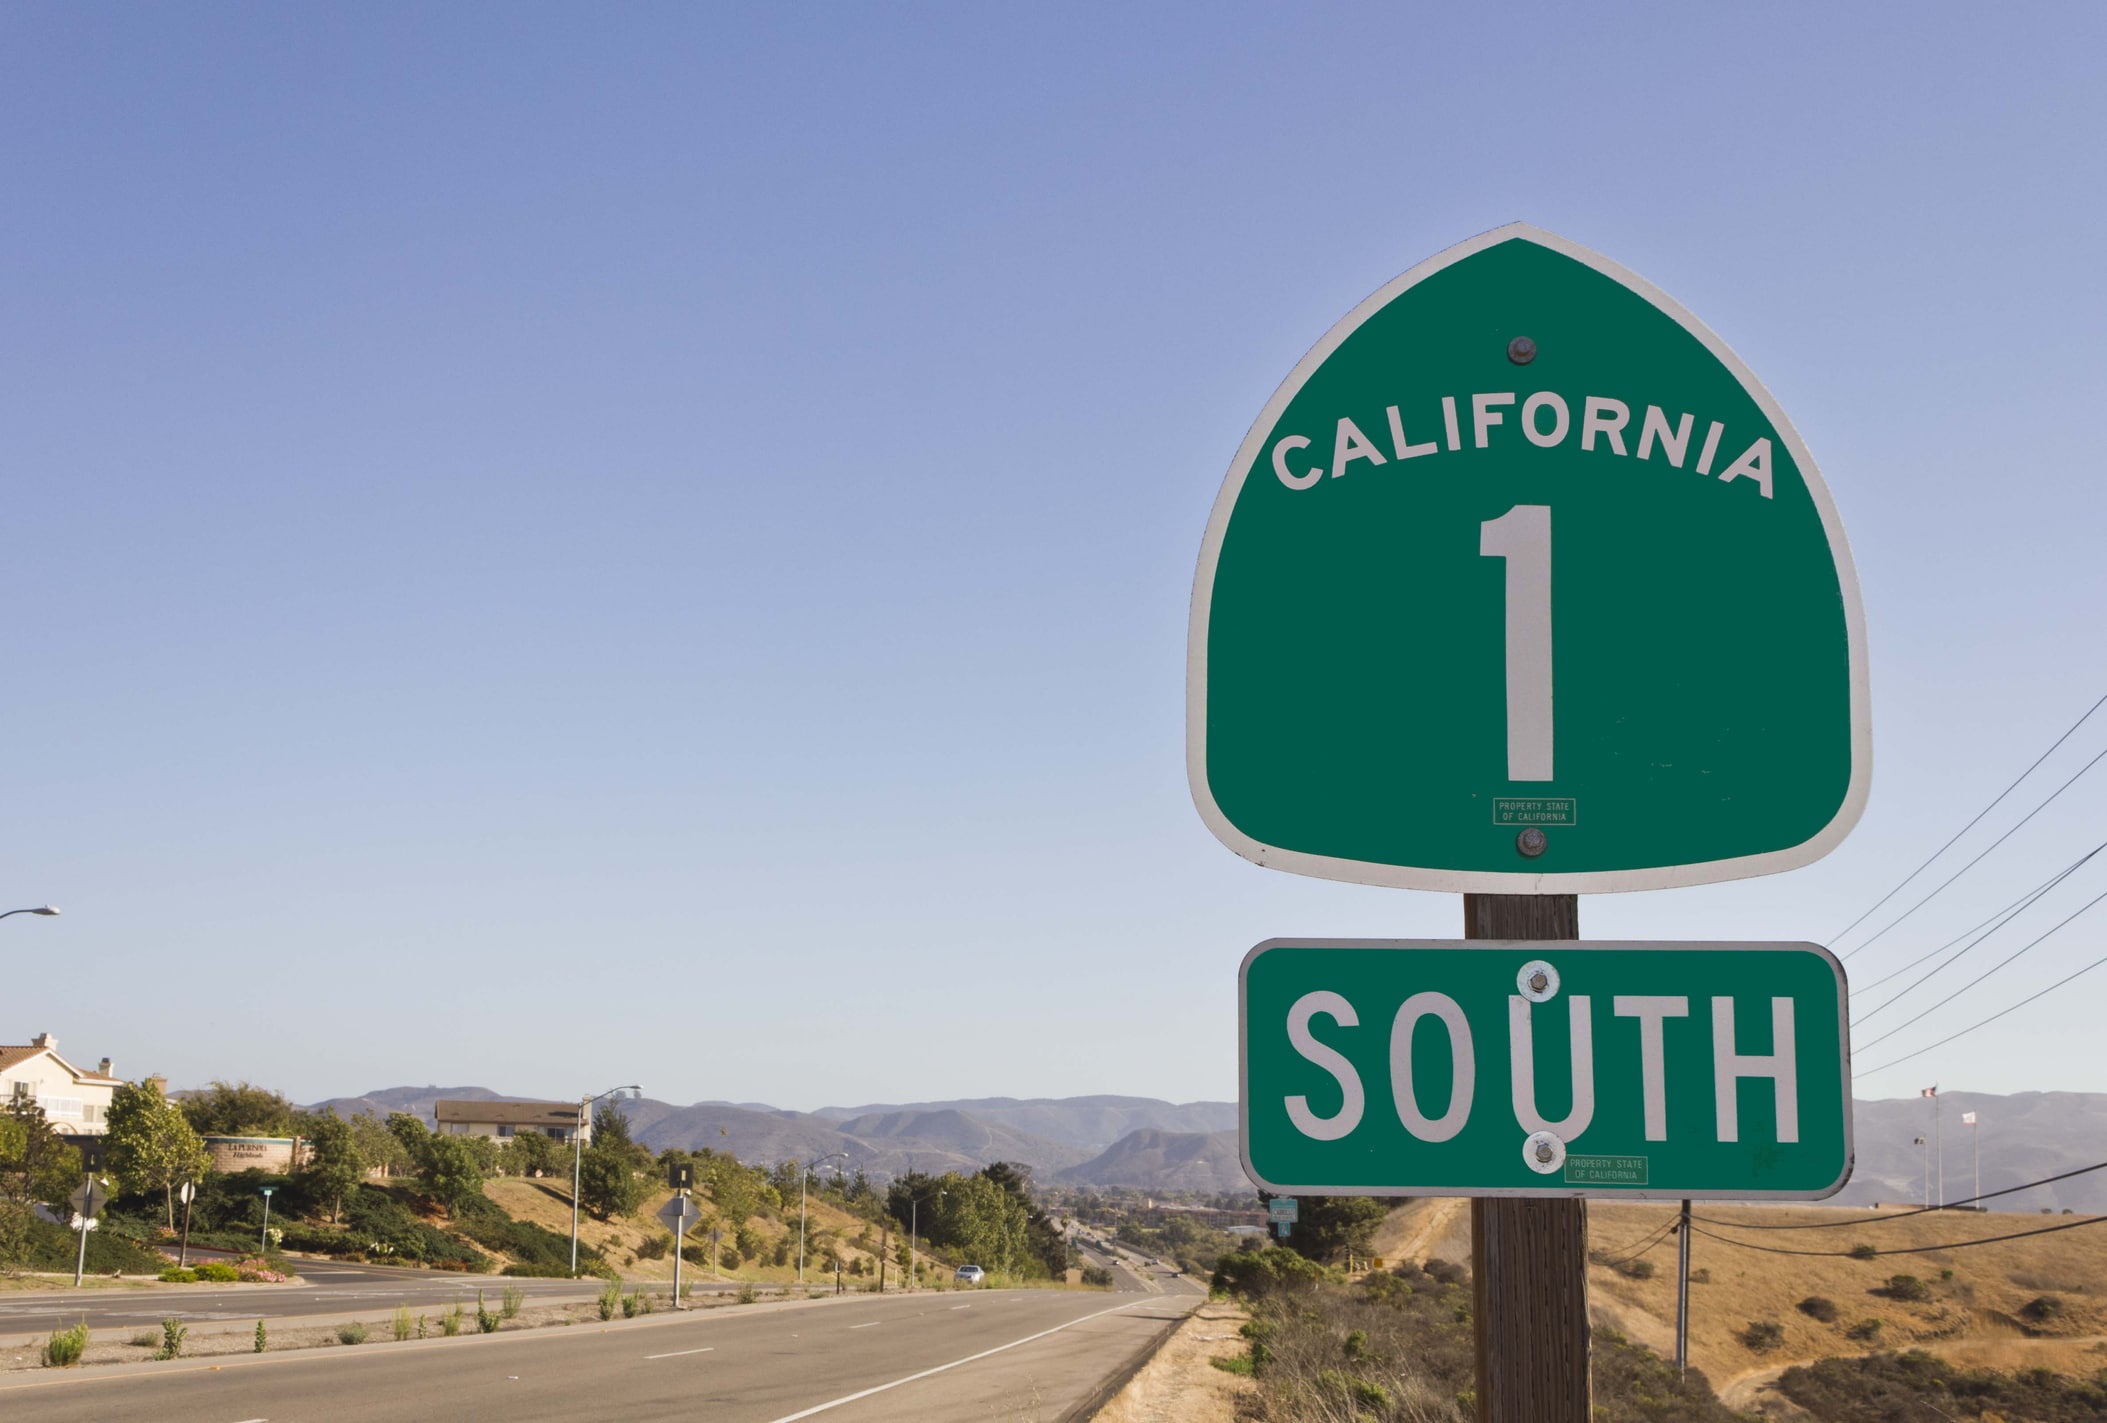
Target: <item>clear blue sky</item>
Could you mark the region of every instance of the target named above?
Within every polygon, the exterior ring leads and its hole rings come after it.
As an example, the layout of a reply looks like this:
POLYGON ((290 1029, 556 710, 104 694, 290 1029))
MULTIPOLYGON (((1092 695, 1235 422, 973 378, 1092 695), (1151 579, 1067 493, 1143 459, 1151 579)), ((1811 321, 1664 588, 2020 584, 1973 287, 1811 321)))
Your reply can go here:
MULTIPOLYGON (((793 1106, 979 1094, 1233 1096, 1237 960, 1268 935, 1454 936, 1457 898, 1301 880, 1238 861, 1199 824, 1181 765, 1184 616, 1205 514, 1245 428, 1303 350, 1359 299, 1416 260, 1503 220, 1527 219, 1605 252, 1670 290, 1732 343, 1781 399, 1822 463, 1855 545, 1870 623, 1877 753, 1872 809, 1846 846, 1815 868, 1731 886, 1586 900, 1591 936, 1823 938, 1864 909, 2104 691, 2102 151, 2107 19, 2097 7, 1292 7, 18 6, 0 16, 0 465, 6 481, 3 897, 67 912, 1 923, 0 1041, 52 1029, 70 1055, 177 1080, 246 1076, 308 1099, 407 1081, 565 1095, 634 1079, 656 1097, 758 1099, 793 1106)), ((2107 969, 1996 1026, 1860 1088, 2106 1088, 2107 969)), ((2105 768, 1859 961, 1873 975, 1933 946, 2107 835, 2105 768)), ((1904 1048, 2107 953, 2107 906, 1893 1044, 1904 1048)), ((2107 885, 2107 855, 2062 889, 2071 908, 2107 885)), ((2105 713, 2065 753, 2107 746, 2105 713)))

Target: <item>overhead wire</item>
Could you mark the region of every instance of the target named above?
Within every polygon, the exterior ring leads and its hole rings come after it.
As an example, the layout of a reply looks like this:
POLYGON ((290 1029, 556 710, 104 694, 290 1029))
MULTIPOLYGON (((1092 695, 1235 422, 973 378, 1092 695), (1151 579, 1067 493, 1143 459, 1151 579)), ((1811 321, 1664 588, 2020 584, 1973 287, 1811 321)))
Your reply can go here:
POLYGON ((2107 956, 2103 956, 2062 979, 2023 999, 1941 1039, 1861 1073, 1854 1071, 1854 1076, 1874 1074, 1914 1058, 1984 1027, 2100 967, 2107 964, 2107 956))
POLYGON ((2010 964, 2087 912, 2107 898, 2107 891, 2103 891, 2049 929, 1951 994, 1868 1042, 1860 1045, 1861 1048, 1870 1047, 1888 1039, 1946 1005, 2010 964))
POLYGON ((2107 748, 2104 748, 2054 791, 1977 855, 1934 889, 1874 934, 1838 957, 1845 960, 1869 947, 1891 930, 1914 914, 1998 848, 2058 798, 2067 789, 2103 759, 2107 759, 2107 748))
POLYGON ((1693 1215, 1692 1220, 1723 1227, 1748 1230, 1811 1230, 1888 1224, 1926 1214, 1944 1211, 2044 1186, 2107 1168, 2107 1160, 2056 1175, 1969 1197, 1941 1206, 1928 1206, 1886 1215, 1802 1224, 1753 1223, 1733 1222, 1693 1215))
MULTIPOLYGON (((2050 890, 2107 848, 2107 841, 2098 846, 2021 899, 1992 917, 1997 921, 1952 955, 1878 1004, 1855 1015, 1854 1026, 1887 1009, 1953 965, 2035 903, 2050 890)), ((1921 964, 1960 941, 1958 937, 1892 973, 1859 988, 1858 992, 1868 991, 1921 964)))
POLYGON ((2107 705, 2107 693, 2100 698, 2024 771, 1943 845, 1854 920, 1825 941, 1833 945, 1883 906, 1971 830, 2059 748, 2103 705, 2107 705))
MULTIPOLYGON (((2072 1222, 1972 1240, 1911 1247, 1886 1248, 1872 1247, 1876 1256, 1909 1255, 1965 1248, 2048 1234, 2107 1223, 2107 1216, 2094 1216, 2072 1222)), ((1767 1246, 1716 1234, 1693 1225, 1693 1233, 1716 1241, 1751 1250, 1784 1255, 1837 1258, 1864 1257, 1865 1246, 1855 1251, 1809 1250, 1767 1246)))

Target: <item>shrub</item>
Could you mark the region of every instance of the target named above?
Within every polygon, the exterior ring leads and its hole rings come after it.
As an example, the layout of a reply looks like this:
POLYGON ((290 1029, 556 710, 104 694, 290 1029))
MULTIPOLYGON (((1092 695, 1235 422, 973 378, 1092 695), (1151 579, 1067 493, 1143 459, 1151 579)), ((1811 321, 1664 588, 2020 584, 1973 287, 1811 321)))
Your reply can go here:
POLYGON ((722 1267, 728 1270, 736 1270, 742 1267, 745 1257, 732 1242, 726 1242, 720 1245, 720 1256, 722 1267))
POLYGON ((259 1319, 256 1326, 253 1343, 253 1352, 260 1353, 267 1351, 267 1334, 265 1320, 259 1319))
POLYGON ((1246 1354, 1236 1354, 1225 1357, 1218 1357, 1211 1359, 1213 1367, 1229 1373, 1250 1377, 1254 1372, 1252 1359, 1246 1354))
POLYGON ((1824 1297, 1814 1296, 1802 1300, 1797 1306, 1800 1312, 1823 1323, 1833 1323, 1839 1318, 1839 1309, 1834 1302, 1824 1297))
POLYGON ((1652 1279, 1657 1271, 1652 1261, 1642 1258, 1633 1258, 1616 1262, 1611 1267, 1615 1272, 1627 1278, 1638 1280, 1652 1279))
POLYGON ((158 1359, 167 1360, 179 1357, 187 1334, 187 1326, 174 1316, 162 1320, 163 1339, 161 1347, 154 1357, 158 1359))
POLYGON ((1081 1272, 1081 1282, 1085 1285, 1102 1288, 1110 1288, 1114 1282, 1114 1277, 1108 1268, 1097 1266, 1084 1266, 1081 1272))
POLYGON ((610 1281, 597 1296, 596 1301, 599 1317, 603 1321, 611 1320, 621 1305, 622 1293, 619 1281, 610 1281))
POLYGON ((1290 1250, 1279 1248, 1269 1248, 1260 1251, 1236 1252, 1222 1256, 1211 1279, 1212 1290, 1255 1300, 1281 1294, 1304 1292, 1321 1283, 1341 1278, 1340 1273, 1290 1250))
POLYGON ((486 1308, 483 1292, 478 1290, 476 1316, 479 1332, 487 1334, 496 1332, 501 1322, 501 1315, 486 1308))
POLYGON ((1859 1321, 1845 1331, 1847 1338, 1855 1341, 1869 1343, 1877 1341, 1883 1328, 1883 1321, 1877 1318, 1867 1318, 1859 1321))
POLYGON ((523 1290, 516 1286, 506 1286, 502 1293, 500 1310, 503 1319, 513 1319, 519 1315, 523 1307, 525 1295, 523 1290))
POLYGON ((634 1256, 637 1260, 655 1260, 665 1258, 670 1251, 671 1237, 667 1235, 652 1235, 640 1242, 635 1249, 634 1256))
POLYGON ((1874 1292, 1895 1300, 1905 1302, 1920 1302, 1931 1299, 1932 1294, 1930 1287, 1917 1276, 1906 1274, 1898 1274, 1889 1278, 1885 1285, 1874 1292))
POLYGON ((336 1332, 340 1343, 348 1346, 364 1344, 368 1337, 368 1327, 363 1322, 353 1321, 340 1326, 336 1332))
POLYGON ((707 1244, 691 1243, 682 1247, 681 1258, 690 1264, 700 1267, 706 1267, 711 1263, 707 1244))
POLYGON ((737 1302, 741 1304, 751 1304, 757 1302, 759 1295, 753 1284, 749 1283, 743 1285, 737 1297, 737 1302))
POLYGON ((1870 1243, 1860 1242, 1851 1246, 1848 1253, 1851 1259, 1868 1260, 1877 1258, 1879 1252, 1877 1247, 1870 1243))
POLYGON ((170 1266, 159 1273, 159 1280, 168 1283, 196 1283, 199 1278, 198 1272, 192 1269, 170 1266))
POLYGON ((1708 1267, 1701 1267, 1692 1270, 1689 1275, 1690 1283, 1711 1283, 1711 1275, 1708 1267))
POLYGON ((1765 1353, 1776 1349, 1783 1344, 1784 1334, 1782 1325, 1776 1321, 1750 1321, 1741 1334, 1742 1343, 1752 1352, 1765 1353))
POLYGON ((69 1367, 77 1365, 81 1361, 89 1340, 89 1330, 83 1320, 71 1328, 54 1331, 43 1346, 42 1360, 45 1367, 69 1367))
POLYGON ((216 1261, 202 1264, 195 1269, 194 1273, 197 1280, 202 1282, 223 1283, 238 1283, 241 1277, 234 1265, 216 1261))
POLYGON ((463 1325, 464 1311, 460 1302, 456 1301, 447 1312, 440 1314, 439 1321, 442 1334, 448 1337, 453 1337, 459 1334, 463 1325))
POLYGON ((392 1324, 393 1338, 398 1342, 405 1342, 412 1337, 412 1319, 406 1304, 399 1304, 393 1317, 392 1324))
POLYGON ((2043 1295, 2031 1300, 2018 1311, 2020 1315, 2031 1322, 2041 1324, 2052 1322, 2065 1313, 2064 1301, 2050 1295, 2043 1295))

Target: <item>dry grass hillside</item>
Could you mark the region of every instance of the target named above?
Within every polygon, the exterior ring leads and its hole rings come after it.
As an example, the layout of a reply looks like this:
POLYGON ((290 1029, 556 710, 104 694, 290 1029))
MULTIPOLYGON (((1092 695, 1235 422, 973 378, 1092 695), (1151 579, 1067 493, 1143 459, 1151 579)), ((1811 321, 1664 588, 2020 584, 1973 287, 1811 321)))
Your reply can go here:
MULTIPOLYGON (((1691 1358, 1722 1389, 1797 1363, 1882 1349, 1926 1348, 1958 1364, 2007 1370, 2037 1366, 2083 1375, 2107 1366, 2107 1224, 1986 1246, 1866 1259, 1768 1254, 1697 1235, 1692 1245, 1691 1358), (1924 1298, 1906 1298, 1887 1291, 1890 1277, 1907 1274, 1923 1282, 1924 1298), (1827 1321, 1799 1308, 1807 1300, 1828 1300, 1836 1316, 1827 1321), (1775 1344, 1753 1335, 1750 1325, 1778 1325, 1775 1344)), ((2071 1223, 2073 1217, 1948 1211, 1897 1219, 1900 1210, 1698 1204, 1699 1229, 1769 1247, 1845 1252, 1862 1243, 1893 1251, 2071 1223), (1703 1220, 1793 1228, 1738 1230, 1703 1220)), ((1591 1202, 1590 1294, 1597 1319, 1664 1354, 1672 1353, 1676 1306, 1676 1248, 1673 1206, 1591 1202)), ((1469 1261, 1469 1202, 1431 1199, 1408 1201, 1382 1224, 1375 1252, 1389 1260, 1438 1258, 1469 1261)))
MULTIPOLYGON (((625 1278, 637 1281, 670 1281, 674 1269, 671 1251, 655 1259, 638 1258, 638 1248, 651 1238, 670 1239, 670 1232, 656 1217, 672 1193, 660 1187, 649 1195, 637 1215, 601 1222, 587 1213, 580 1216, 580 1240, 599 1249, 625 1278)), ((832 1244, 846 1263, 845 1282, 857 1287, 876 1280, 875 1258, 881 1242, 878 1228, 815 1195, 807 1205, 807 1281, 819 1282, 819 1262, 832 1244), (860 1261, 865 1273, 852 1273, 860 1261)), ((568 1236, 571 1219, 568 1181, 509 1177, 487 1180, 484 1194, 513 1216, 568 1236)), ((721 1271, 725 1279, 781 1283, 796 1280, 795 1253, 784 1267, 747 1260, 739 1269, 721 1271)), ((747 1225, 768 1247, 787 1237, 795 1250, 798 1214, 793 1202, 786 1219, 752 1218, 747 1225)), ((948 1277, 953 1265, 931 1256, 925 1246, 920 1256, 927 1267, 925 1278, 948 1277)), ((708 1267, 684 1266, 686 1279, 705 1278, 708 1267)), ((706 1192, 695 1194, 705 1216, 714 1208, 706 1192)), ((897 1266, 888 1268, 888 1281, 898 1281, 897 1266)), ((689 1243, 708 1241, 690 1229, 689 1243)))

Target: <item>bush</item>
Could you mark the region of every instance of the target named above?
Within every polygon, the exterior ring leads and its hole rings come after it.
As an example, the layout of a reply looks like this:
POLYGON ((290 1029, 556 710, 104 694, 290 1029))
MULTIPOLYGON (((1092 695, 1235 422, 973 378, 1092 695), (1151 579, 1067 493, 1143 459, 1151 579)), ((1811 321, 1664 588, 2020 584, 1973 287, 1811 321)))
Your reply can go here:
POLYGON ((1750 1321, 1739 1337, 1750 1352, 1765 1353, 1775 1350, 1783 1344, 1784 1334, 1782 1325, 1775 1321, 1750 1321))
POLYGON ((496 1332, 501 1322, 501 1315, 486 1308, 483 1292, 478 1290, 476 1316, 479 1331, 486 1334, 496 1332))
POLYGON ((449 1338, 459 1334, 463 1325, 464 1313, 462 1305, 456 1300, 448 1311, 440 1315, 439 1320, 442 1333, 449 1338))
POLYGON ((2050 1295, 2043 1295, 2030 1301, 2018 1311, 2022 1317, 2035 1324, 2047 1324, 2059 1318, 2065 1313, 2064 1301, 2050 1295))
POLYGON ((239 1271, 233 1265, 218 1261, 201 1264, 193 1272, 197 1281, 217 1283, 237 1283, 240 1279, 239 1271))
POLYGON ((163 1360, 170 1360, 180 1356, 187 1333, 187 1326, 174 1316, 162 1320, 163 1339, 161 1347, 154 1357, 163 1360))
MULTIPOLYGON (((455 1224, 460 1233, 484 1248, 505 1254, 514 1262, 505 1272, 516 1276, 555 1277, 570 1275, 570 1237, 532 1223, 515 1220, 489 1198, 478 1195, 457 1202, 455 1224)), ((603 1263, 602 1252, 582 1242, 579 1247, 580 1268, 596 1273, 592 1268, 603 1263)))
POLYGON ((1938 1417, 1980 1419, 1998 1417, 2029 1420, 2033 1423, 2094 1423, 2107 1415, 2107 1378, 2068 1378, 2046 1369, 2025 1369, 2009 1375, 1987 1370, 1965 1370, 1920 1350, 1900 1354, 1878 1353, 1859 1358, 1823 1360, 1813 1365, 1788 1368, 1777 1382, 1781 1393, 1814 1416, 1863 1423, 1914 1423, 1938 1417))
POLYGON ((1344 1279, 1340 1272, 1311 1260, 1297 1252, 1280 1248, 1269 1248, 1264 1250, 1232 1253, 1220 1258, 1210 1284, 1214 1291, 1253 1300, 1289 1293, 1304 1292, 1322 1283, 1344 1279))
POLYGON ((598 1295, 596 1301, 599 1317, 603 1321, 611 1320, 621 1305, 622 1293, 619 1281, 610 1281, 598 1295))
POLYGON ((1803 1299, 1797 1306, 1800 1312, 1823 1323, 1834 1323, 1839 1317, 1839 1309, 1833 1301, 1823 1297, 1816 1296, 1803 1299))
POLYGON ((1932 1290, 1923 1280, 1913 1275, 1897 1274, 1889 1278, 1885 1285, 1873 1292, 1901 1302, 1921 1302, 1932 1298, 1932 1290))
POLYGON ((159 1280, 168 1283, 196 1283, 200 1279, 197 1270, 171 1266, 159 1272, 159 1280))
POLYGON ((754 1284, 748 1283, 743 1285, 737 1297, 737 1303, 742 1304, 751 1304, 757 1302, 759 1296, 754 1284))
POLYGON ((394 1339, 398 1342, 408 1341, 412 1336, 412 1318, 406 1304, 399 1304, 392 1319, 392 1331, 394 1339))
POLYGON ((258 1353, 267 1352, 267 1332, 264 1320, 259 1319, 257 1323, 253 1338, 253 1352, 258 1353))
POLYGON ((1867 1318, 1859 1321, 1845 1330, 1846 1338, 1859 1342, 1870 1343, 1877 1341, 1883 1328, 1883 1321, 1877 1318, 1867 1318))
POLYGON ((1097 1266, 1085 1266, 1081 1271, 1081 1281, 1084 1285, 1102 1288, 1110 1288, 1114 1283, 1114 1277, 1108 1268, 1097 1266))
POLYGON ((1653 1278, 1657 1272, 1653 1262, 1644 1258, 1633 1258, 1615 1263, 1610 1267, 1617 1273, 1627 1278, 1638 1280, 1645 1280, 1653 1278))
POLYGON ((340 1326, 337 1331, 337 1337, 342 1344, 349 1346, 364 1344, 368 1337, 368 1327, 362 1322, 353 1321, 340 1326))
POLYGON ((1870 1243, 1862 1242, 1852 1245, 1848 1253, 1851 1259, 1868 1260, 1877 1258, 1879 1252, 1877 1247, 1870 1243))
POLYGON ((54 1331, 47 1340, 42 1352, 42 1360, 45 1367, 70 1367, 79 1364, 89 1341, 89 1330, 83 1320, 70 1328, 54 1331))
POLYGON ((523 1307, 525 1295, 523 1290, 516 1286, 507 1286, 502 1293, 500 1311, 503 1319, 514 1319, 520 1314, 523 1307))
POLYGON ((640 1261, 666 1258, 670 1250, 672 1239, 671 1235, 653 1235, 647 1237, 638 1244, 634 1252, 634 1258, 640 1261))

